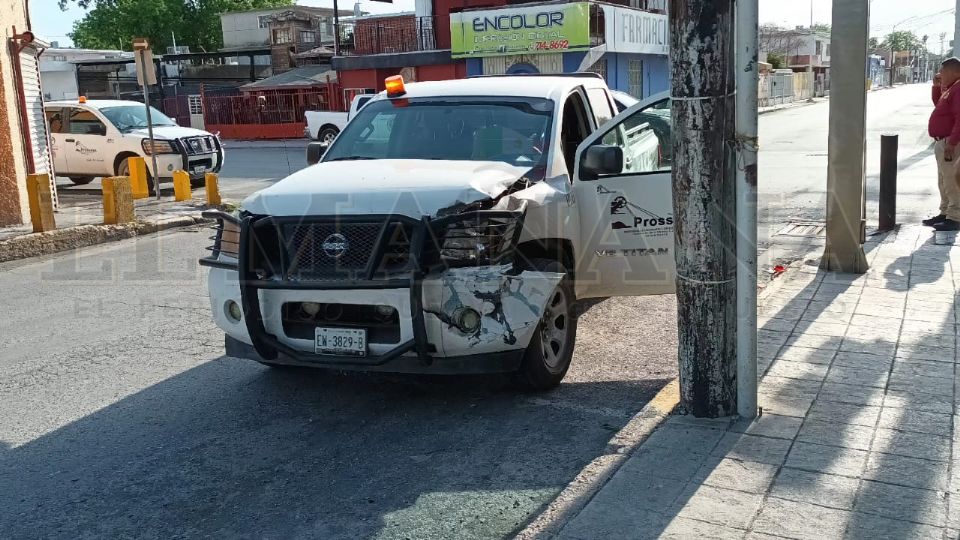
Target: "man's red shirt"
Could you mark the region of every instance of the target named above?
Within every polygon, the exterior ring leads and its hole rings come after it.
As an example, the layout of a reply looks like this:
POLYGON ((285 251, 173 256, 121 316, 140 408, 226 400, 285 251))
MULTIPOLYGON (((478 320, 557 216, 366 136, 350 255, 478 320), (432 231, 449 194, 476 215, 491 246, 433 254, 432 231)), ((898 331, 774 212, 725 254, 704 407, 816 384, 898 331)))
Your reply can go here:
POLYGON ((948 146, 957 146, 960 142, 960 85, 957 81, 950 88, 943 90, 939 84, 933 84, 932 97, 935 107, 928 122, 928 134, 935 139, 947 138, 948 146))

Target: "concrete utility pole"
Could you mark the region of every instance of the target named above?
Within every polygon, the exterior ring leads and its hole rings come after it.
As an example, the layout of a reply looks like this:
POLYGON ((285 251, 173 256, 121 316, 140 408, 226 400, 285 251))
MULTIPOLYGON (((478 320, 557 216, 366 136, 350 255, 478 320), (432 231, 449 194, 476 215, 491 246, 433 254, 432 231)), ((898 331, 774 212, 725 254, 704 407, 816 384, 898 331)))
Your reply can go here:
POLYGON ((734 0, 670 0, 669 11, 674 166, 673 177, 679 343, 678 347, 681 408, 697 417, 721 417, 736 412, 736 307, 737 303, 735 206, 734 101, 734 0))
POLYGON ((862 67, 866 65, 869 31, 869 2, 865 0, 833 0, 830 113, 829 117, 826 246, 821 265, 822 269, 852 273, 865 273, 868 266, 862 245, 865 233, 864 211, 865 181, 864 168, 866 121, 866 97, 862 67))
POLYGON ((736 171, 736 215, 737 235, 736 250, 738 262, 737 273, 737 410, 740 417, 753 418, 757 412, 757 206, 758 170, 757 166, 758 134, 758 0, 737 0, 736 13, 736 115, 735 119, 738 156, 736 171))

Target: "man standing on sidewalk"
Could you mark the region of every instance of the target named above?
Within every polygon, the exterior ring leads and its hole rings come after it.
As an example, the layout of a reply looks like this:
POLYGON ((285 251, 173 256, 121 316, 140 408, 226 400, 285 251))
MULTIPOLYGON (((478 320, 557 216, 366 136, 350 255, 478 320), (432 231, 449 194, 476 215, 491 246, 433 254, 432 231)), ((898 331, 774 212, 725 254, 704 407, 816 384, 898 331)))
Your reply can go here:
POLYGON ((960 141, 960 84, 960 59, 952 57, 942 62, 940 71, 934 79, 932 94, 935 107, 928 122, 928 134, 935 139, 935 152, 938 168, 938 183, 941 199, 939 215, 923 221, 924 225, 932 226, 939 231, 960 231, 960 185, 957 178, 960 155, 958 148, 960 141))

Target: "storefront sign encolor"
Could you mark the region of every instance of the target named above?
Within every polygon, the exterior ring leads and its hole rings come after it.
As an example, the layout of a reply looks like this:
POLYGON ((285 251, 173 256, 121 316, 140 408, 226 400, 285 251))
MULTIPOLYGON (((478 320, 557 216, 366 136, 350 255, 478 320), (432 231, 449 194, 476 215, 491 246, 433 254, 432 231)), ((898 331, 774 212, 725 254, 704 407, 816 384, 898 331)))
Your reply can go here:
POLYGON ((450 14, 451 36, 451 55, 455 58, 463 58, 520 54, 560 52, 590 49, 589 22, 589 4, 583 1, 565 4, 545 5, 454 13, 450 14))
POLYGON ((664 15, 610 5, 601 5, 604 12, 606 44, 609 51, 624 53, 632 53, 662 55, 669 55, 669 49, 668 17, 664 15))

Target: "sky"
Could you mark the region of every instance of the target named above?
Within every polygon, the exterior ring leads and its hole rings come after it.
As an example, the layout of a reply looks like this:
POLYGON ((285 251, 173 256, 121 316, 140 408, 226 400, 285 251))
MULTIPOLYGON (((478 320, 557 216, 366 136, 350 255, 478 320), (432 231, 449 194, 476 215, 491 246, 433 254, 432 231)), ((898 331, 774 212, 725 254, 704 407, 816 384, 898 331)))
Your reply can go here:
MULTIPOLYGON (((895 24, 897 30, 912 30, 920 36, 926 34, 930 36, 930 50, 937 51, 940 33, 947 33, 946 46, 952 38, 954 26, 953 8, 956 3, 952 0, 871 0, 871 35, 881 38, 893 30, 895 24)), ((832 0, 759 0, 760 19, 763 24, 768 22, 790 27, 809 24, 812 5, 814 23, 830 23, 832 0)), ((71 45, 67 32, 71 31, 73 22, 83 17, 85 10, 71 5, 67 11, 61 11, 57 5, 57 0, 29 0, 33 30, 38 36, 47 41, 58 41, 61 46, 71 45)), ((363 11, 377 13, 413 10, 413 0, 394 0, 393 4, 363 0, 360 5, 363 11)), ((300 5, 332 7, 332 0, 298 0, 300 5)), ((351 0, 337 1, 342 9, 350 9, 353 5, 351 0)))

